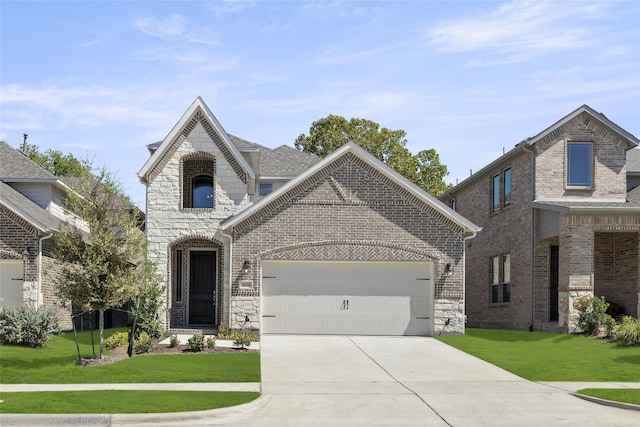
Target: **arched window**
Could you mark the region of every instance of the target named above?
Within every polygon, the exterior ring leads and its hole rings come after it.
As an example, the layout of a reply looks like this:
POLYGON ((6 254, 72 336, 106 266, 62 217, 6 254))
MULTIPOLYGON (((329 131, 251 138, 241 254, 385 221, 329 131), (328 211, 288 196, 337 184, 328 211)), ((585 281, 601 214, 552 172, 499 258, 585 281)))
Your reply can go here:
POLYGON ((214 180, 215 174, 215 158, 205 153, 198 153, 182 160, 181 166, 182 172, 182 208, 187 209, 193 208, 200 209, 213 209, 215 206, 214 180))
POLYGON ((213 178, 210 176, 204 175, 200 175, 192 178, 192 194, 193 208, 213 208, 213 204, 214 200, 213 195, 213 178))

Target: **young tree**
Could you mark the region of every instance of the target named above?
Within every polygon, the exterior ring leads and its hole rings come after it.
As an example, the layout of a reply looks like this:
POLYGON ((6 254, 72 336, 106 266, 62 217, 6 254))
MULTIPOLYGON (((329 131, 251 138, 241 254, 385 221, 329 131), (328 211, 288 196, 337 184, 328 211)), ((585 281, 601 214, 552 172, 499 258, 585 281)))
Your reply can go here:
POLYGON ((330 115, 314 122, 311 127, 308 136, 304 134, 299 135, 295 142, 295 147, 299 150, 315 154, 323 158, 348 142, 354 142, 374 156, 426 191, 436 196, 444 193, 451 186, 444 183, 443 177, 448 175, 447 166, 440 163, 438 154, 434 149, 424 150, 414 155, 405 147, 407 141, 405 137, 407 133, 403 130, 389 130, 370 120, 354 118, 348 121, 343 117, 335 115, 330 115))
POLYGON ((88 232, 78 227, 78 222, 71 221, 61 226, 60 231, 54 234, 54 257, 61 262, 61 271, 56 280, 56 294, 64 301, 71 301, 72 305, 99 312, 100 344, 100 359, 103 355, 104 310, 119 306, 135 297, 137 289, 144 287, 146 278, 144 262, 145 252, 145 235, 137 226, 140 220, 138 211, 121 191, 119 185, 107 171, 103 170, 95 177, 78 180, 74 188, 77 192, 69 192, 64 203, 69 211, 81 218, 88 226, 88 232))

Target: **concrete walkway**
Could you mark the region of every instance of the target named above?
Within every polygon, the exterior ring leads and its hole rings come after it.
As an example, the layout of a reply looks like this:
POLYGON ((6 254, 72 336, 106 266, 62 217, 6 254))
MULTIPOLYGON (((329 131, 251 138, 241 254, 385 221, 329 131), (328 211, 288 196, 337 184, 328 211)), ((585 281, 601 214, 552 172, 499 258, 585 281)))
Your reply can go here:
MULTIPOLYGON (((0 415, 0 425, 176 425, 293 426, 455 426, 640 426, 640 411, 604 406, 575 397, 568 392, 588 387, 617 387, 640 388, 640 383, 536 383, 530 382, 430 338, 402 337, 289 336, 268 335, 261 338, 262 385, 254 383, 236 384, 146 384, 56 385, 57 389, 130 389, 209 390, 237 387, 263 391, 263 397, 246 405, 218 410, 173 414, 23 416, 17 415, 0 415)), ((10 387, 31 391, 50 387, 17 385, 1 387, 4 392, 10 387)))

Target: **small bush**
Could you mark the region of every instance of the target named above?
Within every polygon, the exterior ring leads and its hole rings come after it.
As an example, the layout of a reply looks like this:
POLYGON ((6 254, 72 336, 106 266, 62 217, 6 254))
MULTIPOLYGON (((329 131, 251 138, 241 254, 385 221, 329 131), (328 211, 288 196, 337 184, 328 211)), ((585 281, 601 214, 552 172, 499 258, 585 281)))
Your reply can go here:
POLYGON ((174 334, 170 336, 170 342, 169 347, 172 348, 178 347, 180 343, 178 336, 175 334, 174 334))
POLYGON ((128 332, 116 332, 104 340, 104 347, 110 350, 114 349, 118 347, 124 346, 128 344, 128 332))
POLYGON ((622 321, 615 333, 614 338, 616 343, 623 346, 640 346, 640 322, 636 319, 629 316, 625 316, 622 321))
POLYGON ((588 335, 592 336, 597 334, 601 327, 605 325, 605 318, 608 305, 605 301, 604 297, 594 297, 590 298, 583 298, 576 301, 576 308, 579 312, 578 321, 578 328, 588 335))
POLYGON ((218 326, 218 332, 217 337, 220 339, 226 339, 230 337, 230 333, 229 329, 226 325, 222 325, 222 324, 218 326))
POLYGON ((215 348, 216 340, 214 337, 208 337, 206 340, 206 347, 209 349, 213 349, 215 348))
POLYGON ((610 338, 614 339, 616 333, 619 328, 619 326, 616 321, 611 315, 607 314, 606 314, 604 318, 604 325, 607 337, 610 338))
POLYGON ((233 334, 232 333, 233 344, 234 346, 239 347, 243 349, 250 346, 251 342, 252 342, 251 337, 254 334, 250 334, 242 332, 237 332, 233 334))
POLYGON ((199 352, 204 350, 205 346, 205 338, 203 334, 195 333, 197 334, 192 335, 188 340, 188 344, 190 349, 195 352, 199 352))
POLYGON ((13 308, 3 306, 0 310, 0 342, 7 344, 15 344, 36 347, 44 347, 53 334, 60 330, 56 307, 43 307, 39 309, 33 309, 25 307, 13 308))
POLYGON ((141 331, 139 335, 134 344, 134 349, 136 353, 146 353, 150 351, 152 347, 152 339, 145 331, 141 331))

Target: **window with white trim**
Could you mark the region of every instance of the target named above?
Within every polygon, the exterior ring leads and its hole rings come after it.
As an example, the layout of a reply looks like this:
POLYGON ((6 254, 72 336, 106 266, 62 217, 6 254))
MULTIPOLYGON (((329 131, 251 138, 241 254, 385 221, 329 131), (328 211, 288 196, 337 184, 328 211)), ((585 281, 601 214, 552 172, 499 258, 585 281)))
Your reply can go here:
POLYGON ((593 186, 593 147, 591 142, 569 142, 567 145, 567 161, 566 172, 567 182, 566 180, 567 187, 590 188, 593 186))
POLYGON ((260 183, 259 186, 259 195, 261 196, 265 196, 271 193, 272 191, 272 183, 260 183))

